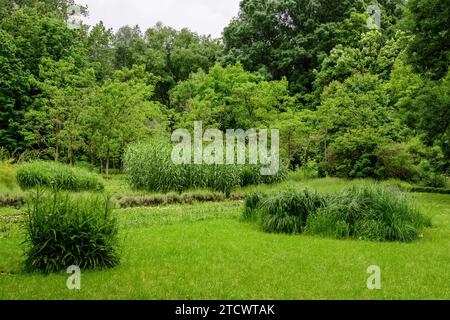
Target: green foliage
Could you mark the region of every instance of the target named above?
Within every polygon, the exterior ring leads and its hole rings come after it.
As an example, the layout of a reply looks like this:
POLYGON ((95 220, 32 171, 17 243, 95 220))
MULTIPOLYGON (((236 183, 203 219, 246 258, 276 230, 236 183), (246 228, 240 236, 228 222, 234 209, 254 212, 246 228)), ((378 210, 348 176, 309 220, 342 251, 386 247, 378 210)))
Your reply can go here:
POLYGON ((292 189, 282 191, 275 194, 263 194, 256 192, 247 195, 244 208, 243 219, 249 221, 257 221, 265 232, 296 234, 302 233, 340 238, 354 238, 362 240, 381 241, 396 241, 407 242, 420 238, 423 228, 431 226, 431 222, 416 209, 410 197, 391 188, 365 184, 360 186, 352 186, 335 195, 323 195, 305 189, 301 191, 292 189))
POLYGON ((414 186, 407 188, 408 193, 409 192, 422 193, 426 193, 445 194, 449 194, 450 196, 450 189, 446 188, 439 188, 429 187, 417 186, 414 186))
POLYGON ((267 232, 295 234, 302 233, 306 224, 309 215, 313 214, 318 210, 326 205, 326 198, 320 195, 316 192, 311 192, 306 189, 302 191, 294 190, 289 190, 283 191, 275 195, 267 197, 260 203, 262 229, 267 232))
POLYGON ((450 60, 450 34, 449 30, 450 4, 448 1, 434 0, 409 0, 407 6, 406 15, 405 19, 407 28, 414 36, 413 40, 408 47, 408 59, 416 70, 425 74, 434 79, 438 79, 444 77, 447 73, 450 60))
MULTIPOLYGON (((117 199, 120 208, 145 207, 149 207, 156 206, 174 204, 192 204, 195 202, 222 202, 226 200, 225 196, 221 193, 205 192, 196 192, 192 193, 177 194, 171 193, 162 195, 146 196, 118 196, 117 199)), ((244 196, 240 195, 236 195, 232 194, 228 199, 235 200, 242 200, 244 196)))
MULTIPOLYGON (((73 0, 2 0, 0 4, 0 147, 16 160, 51 159, 72 164, 83 160, 108 175, 111 167, 115 170, 123 170, 123 155, 130 144, 166 138, 174 128, 191 128, 193 121, 203 121, 205 127, 222 129, 276 128, 280 130, 280 154, 290 169, 307 168, 308 163, 315 163, 313 173, 351 178, 368 177, 379 179, 398 178, 429 186, 442 186, 450 166, 450 97, 448 4, 435 0, 362 0, 242 0, 238 16, 224 29, 223 41, 196 34, 187 29, 177 30, 159 23, 145 31, 138 27, 124 26, 115 33, 101 22, 91 28, 70 29, 67 25, 73 0), (381 10, 381 30, 368 30, 367 5, 376 4, 381 10), (417 151, 408 141, 421 141, 417 151)), ((169 166, 170 175, 157 178, 159 170, 155 168, 154 180, 167 180, 161 190, 180 190, 199 186, 229 193, 235 185, 281 182, 287 174, 284 165, 279 175, 266 177, 257 174, 258 168, 246 166, 227 169, 222 166, 181 167, 174 169, 169 166), (178 177, 170 182, 172 172, 178 177)))
POLYGON ((191 189, 202 188, 207 188, 225 193, 229 195, 234 188, 238 186, 240 182, 239 170, 238 166, 215 165, 177 165, 172 162, 172 148, 171 144, 159 142, 153 142, 151 143, 134 145, 128 148, 124 157, 125 168, 128 179, 132 186, 137 189, 160 192, 166 192, 175 191, 180 192, 191 189))
POLYGON ((166 120, 162 106, 158 103, 149 101, 154 89, 153 76, 145 71, 143 66, 135 66, 131 69, 125 69, 115 72, 113 79, 106 81, 101 87, 92 89, 80 116, 84 122, 85 129, 84 133, 88 149, 100 159, 105 161, 105 172, 108 176, 109 163, 111 159, 120 160, 120 156, 128 144, 141 140, 153 135, 159 136, 165 130, 166 120))
POLYGON ((429 161, 423 159, 418 166, 419 184, 420 184, 426 187, 439 188, 443 188, 447 187, 447 181, 446 177, 442 174, 436 172, 433 168, 429 161))
MULTIPOLYGON (((353 45, 354 39, 358 39, 363 32, 367 31, 367 25, 364 13, 367 7, 373 1, 311 0, 288 1, 250 0, 245 0, 241 2, 239 15, 224 29, 224 38, 226 53, 224 60, 233 62, 240 61, 247 70, 268 74, 271 79, 281 79, 284 75, 289 81, 292 92, 298 92, 307 93, 311 91, 314 74, 313 70, 318 68, 325 57, 336 45, 341 44, 346 46, 353 45)), ((403 6, 403 1, 399 0, 392 1, 377 1, 383 12, 382 26, 383 30, 395 23, 399 13, 397 7, 403 6)))
POLYGON ((394 110, 389 105, 378 77, 369 74, 365 75, 356 74, 341 83, 335 81, 323 92, 321 105, 318 109, 320 120, 319 129, 321 133, 321 143, 325 148, 324 160, 329 174, 346 177, 377 177, 377 165, 376 150, 378 146, 402 139, 404 135, 405 129, 396 119, 394 110))
POLYGON ((240 175, 241 177, 241 181, 240 185, 243 186, 263 184, 273 184, 278 183, 284 181, 288 178, 289 172, 288 167, 283 163, 281 163, 279 169, 277 173, 273 175, 261 175, 260 171, 262 167, 261 165, 253 165, 247 164, 242 166, 240 175))
MULTIPOLYGON (((450 116, 449 112, 450 108, 450 73, 446 75, 443 79, 436 81, 431 81, 420 75, 413 73, 413 66, 407 65, 405 61, 405 57, 401 56, 396 63, 390 80, 385 86, 386 90, 390 97, 393 105, 397 108, 400 119, 410 128, 419 133, 426 146, 433 147, 440 147, 446 158, 450 160, 450 116)), ((448 161, 444 166, 449 167, 448 161)))
POLYGON ((361 34, 357 43, 352 46, 347 46, 339 45, 332 49, 330 53, 322 62, 320 69, 317 73, 314 83, 315 90, 321 93, 322 89, 333 81, 343 81, 355 74, 360 73, 369 73, 378 75, 379 78, 387 80, 395 64, 395 60, 407 42, 408 38, 404 33, 398 33, 391 39, 385 40, 382 33, 378 31, 372 31, 361 34))
POLYGON ((396 192, 392 189, 366 185, 364 186, 347 188, 339 194, 328 199, 328 204, 308 217, 305 233, 310 234, 328 236, 339 238, 352 238, 375 241, 394 241, 409 242, 419 238, 423 228, 431 226, 430 220, 422 215, 413 205, 410 198, 404 194, 396 192))
POLYGON ((102 190, 104 186, 103 180, 98 176, 85 170, 73 167, 56 162, 40 161, 34 161, 20 165, 16 173, 16 178, 18 183, 22 189, 27 189, 42 186, 55 188, 65 190, 79 191, 84 190, 102 190))
POLYGON ((406 144, 391 143, 389 144, 385 144, 378 147, 376 154, 379 165, 377 175, 381 178, 387 179, 392 178, 397 178, 403 180, 412 180, 416 178, 418 174, 417 169, 414 163, 413 155, 410 153, 406 144))
POLYGON ((209 189, 221 192, 228 196, 231 194, 232 190, 239 186, 257 183, 274 183, 282 181, 287 178, 287 168, 282 166, 277 174, 273 176, 262 176, 259 171, 261 166, 217 164, 212 165, 204 164, 176 165, 172 160, 172 145, 169 143, 154 141, 149 143, 132 145, 127 150, 124 157, 125 168, 128 180, 135 189, 159 192, 166 192, 175 191, 180 192, 191 189, 209 189))
POLYGON ((16 186, 15 171, 16 170, 15 166, 10 163, 10 161, 8 161, 0 160, 0 186, 3 186, 10 190, 14 188, 16 186))
POLYGON ((14 42, 14 38, 4 31, 0 29, 0 107, 0 145, 11 151, 24 146, 21 141, 20 130, 22 124, 23 110, 29 102, 27 95, 29 87, 28 73, 24 70, 22 62, 17 58, 18 50, 14 42))
POLYGON ((0 207, 13 207, 20 208, 25 203, 25 199, 24 195, 15 193, 14 194, 10 194, 6 193, 7 194, 1 194, 0 197, 0 207))
POLYGON ((143 34, 138 27, 133 27, 125 26, 119 29, 115 36, 115 57, 114 62, 116 68, 131 68, 134 64, 145 65, 146 71, 155 74, 159 79, 155 89, 155 96, 158 101, 167 105, 171 104, 169 97, 169 92, 178 82, 186 80, 190 74, 196 72, 201 69, 207 72, 209 68, 213 65, 221 54, 221 46, 219 41, 204 36, 200 36, 186 29, 178 31, 170 27, 165 26, 161 23, 157 23, 154 27, 150 28, 143 34))
POLYGON ((194 121, 203 121, 205 126, 215 127, 221 130, 233 129, 249 129, 267 125, 276 118, 278 112, 283 109, 283 104, 288 95, 287 88, 288 84, 286 80, 265 82, 261 77, 245 71, 240 64, 223 67, 217 64, 207 73, 200 71, 192 75, 188 80, 179 83, 171 92, 172 106, 181 112, 181 118, 177 119, 178 127, 189 128, 194 121))
POLYGON ((258 219, 259 215, 259 210, 261 203, 261 201, 267 196, 259 192, 255 191, 248 194, 246 195, 244 205, 244 211, 242 217, 244 221, 255 221, 258 219))
POLYGON ((95 196, 77 198, 55 191, 51 194, 47 194, 37 191, 30 201, 27 211, 27 221, 26 225, 28 250, 25 265, 27 270, 31 271, 38 270, 46 274, 64 270, 73 264, 83 269, 98 269, 114 267, 119 263, 118 246, 118 232, 117 221, 112 217, 110 200, 95 196))
POLYGON ((93 26, 89 33, 84 40, 88 55, 89 60, 93 69, 94 69, 97 80, 102 83, 112 76, 114 69, 114 54, 115 52, 113 44, 114 38, 113 30, 105 27, 102 21, 101 21, 94 26, 93 26))

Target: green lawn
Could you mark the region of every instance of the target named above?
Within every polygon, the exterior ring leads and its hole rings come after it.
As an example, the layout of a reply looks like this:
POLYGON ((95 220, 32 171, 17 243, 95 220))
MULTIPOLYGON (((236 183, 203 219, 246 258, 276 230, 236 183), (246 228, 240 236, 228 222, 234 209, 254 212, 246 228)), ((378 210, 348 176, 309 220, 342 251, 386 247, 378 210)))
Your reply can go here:
MULTIPOLYGON (((17 221, 9 219, 0 230, 0 299, 450 299, 450 195, 414 194, 418 204, 433 220, 433 227, 425 231, 423 239, 407 244, 338 240, 315 237, 266 234, 258 230, 257 226, 239 220, 243 202, 201 203, 190 205, 174 205, 150 208, 121 209, 115 211, 122 227, 122 263, 115 269, 82 273, 81 290, 76 292, 66 289, 67 275, 63 273, 54 275, 26 274, 21 271, 23 234, 17 221), (368 290, 365 284, 369 275, 366 271, 369 265, 379 265, 382 273, 382 290, 368 290)), ((322 179, 305 182, 287 183, 275 187, 280 189, 289 185, 302 186, 306 185, 324 192, 335 192, 350 183, 346 181, 335 179, 322 179)), ((15 213, 3 209, 0 215, 15 213)), ((273 189, 274 187, 260 186, 261 189, 273 189)))

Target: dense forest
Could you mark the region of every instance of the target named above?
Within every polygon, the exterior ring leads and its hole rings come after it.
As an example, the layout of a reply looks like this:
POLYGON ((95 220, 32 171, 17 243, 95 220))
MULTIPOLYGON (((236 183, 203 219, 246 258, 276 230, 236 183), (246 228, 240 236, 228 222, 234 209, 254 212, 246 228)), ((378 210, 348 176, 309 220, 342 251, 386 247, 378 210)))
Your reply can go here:
MULTIPOLYGON (((238 14, 224 30, 221 40, 199 35, 187 29, 177 30, 159 23, 145 31, 136 26, 124 26, 116 32, 104 25, 69 27, 74 0, 0 0, 0 158, 12 158, 16 161, 45 159, 100 168, 107 176, 111 167, 121 169, 125 149, 132 143, 150 140, 167 141, 175 128, 192 128, 194 121, 203 121, 204 126, 222 129, 279 128, 282 157, 294 168, 312 168, 321 176, 386 179, 395 178, 417 182, 427 186, 443 187, 450 164, 450 0, 242 0, 238 14), (380 8, 380 27, 369 26, 370 16, 367 9, 370 4, 380 8)), ((79 7, 86 16, 89 8, 79 7)))

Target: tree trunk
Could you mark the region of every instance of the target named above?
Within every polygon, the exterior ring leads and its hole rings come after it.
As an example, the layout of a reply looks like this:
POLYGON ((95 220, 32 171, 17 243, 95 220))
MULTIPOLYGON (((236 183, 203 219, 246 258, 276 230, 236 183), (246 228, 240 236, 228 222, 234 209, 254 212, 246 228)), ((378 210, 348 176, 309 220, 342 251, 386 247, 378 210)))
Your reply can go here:
POLYGON ((94 165, 94 158, 93 149, 91 143, 89 143, 89 157, 91 165, 94 165))
POLYGON ((110 178, 109 177, 109 156, 107 156, 106 159, 105 167, 105 171, 106 179, 110 178))
POLYGON ((71 147, 70 146, 68 151, 69 165, 72 166, 73 166, 74 163, 73 158, 73 151, 71 147))

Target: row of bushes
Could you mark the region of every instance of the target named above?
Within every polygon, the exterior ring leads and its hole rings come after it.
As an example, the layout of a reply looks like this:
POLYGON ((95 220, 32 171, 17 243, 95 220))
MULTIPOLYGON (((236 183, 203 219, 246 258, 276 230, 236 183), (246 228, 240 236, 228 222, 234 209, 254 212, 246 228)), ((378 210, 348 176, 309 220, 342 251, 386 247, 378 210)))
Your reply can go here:
POLYGON ((443 188, 447 187, 447 179, 444 173, 447 161, 439 147, 429 147, 424 145, 419 140, 415 139, 407 143, 382 143, 382 141, 376 141, 377 137, 370 135, 365 136, 353 135, 346 138, 338 139, 341 143, 334 143, 328 147, 326 161, 318 165, 319 177, 326 174, 339 177, 354 178, 373 178, 382 180, 387 179, 399 179, 426 187, 443 188))
POLYGON ((249 194, 246 199, 243 216, 245 220, 258 221, 265 232, 296 234, 303 233, 313 235, 331 236, 337 238, 352 238, 376 241, 398 241, 407 242, 417 239, 420 235, 424 227, 432 226, 430 220, 419 212, 412 204, 406 194, 382 187, 370 186, 351 187, 335 195, 324 195, 306 190, 288 190, 274 195, 257 193, 249 194))
POLYGON ((83 169, 69 166, 64 164, 52 161, 35 161, 22 164, 17 170, 16 175, 17 182, 22 189, 28 189, 40 186, 53 187, 57 189, 74 191, 93 190, 102 190, 104 187, 104 183, 100 176, 83 169))
POLYGON ((287 179, 288 175, 288 168, 285 166, 280 166, 280 170, 276 175, 268 176, 264 176, 260 174, 260 166, 252 165, 209 165, 205 164, 197 165, 175 165, 171 158, 172 152, 171 145, 158 142, 143 144, 139 144, 129 147, 124 157, 125 171, 130 184, 136 189, 163 193, 172 191, 179 192, 191 189, 209 189, 223 193, 229 196, 236 187, 253 184, 270 183, 275 183, 287 179))
MULTIPOLYGON (((220 193, 195 193, 191 194, 183 194, 182 195, 176 194, 161 195, 132 197, 133 196, 119 197, 117 199, 120 208, 141 207, 148 207, 171 204, 191 204, 194 202, 221 202, 226 200, 225 196, 220 193)), ((243 200, 245 196, 241 195, 231 195, 227 200, 243 200)))
POLYGON ((21 194, 1 194, 0 197, 0 207, 21 207, 25 202, 25 196, 21 194))
POLYGON ((427 187, 417 186, 414 186, 407 188, 406 191, 416 193, 429 193, 446 194, 450 194, 450 189, 448 188, 439 188, 427 187))

